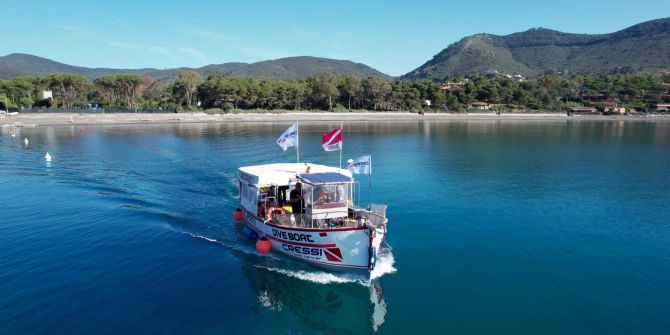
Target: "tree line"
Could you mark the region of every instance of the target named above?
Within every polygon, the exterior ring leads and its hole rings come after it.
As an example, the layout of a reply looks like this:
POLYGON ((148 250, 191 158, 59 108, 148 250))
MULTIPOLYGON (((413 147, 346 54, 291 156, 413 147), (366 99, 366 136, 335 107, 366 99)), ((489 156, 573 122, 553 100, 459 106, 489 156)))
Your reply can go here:
POLYGON ((172 83, 162 83, 151 78, 130 74, 106 75, 91 81, 80 75, 60 73, 39 77, 21 77, 0 81, 0 101, 14 108, 85 108, 96 102, 106 108, 137 109, 215 109, 226 111, 238 109, 295 110, 321 110, 342 111, 346 110, 403 111, 463 111, 473 102, 480 101, 505 107, 537 110, 562 111, 583 103, 586 97, 603 96, 622 105, 644 111, 670 98, 670 76, 658 74, 599 76, 594 77, 546 75, 538 79, 521 82, 505 77, 453 78, 458 85, 445 90, 440 83, 424 80, 415 81, 399 80, 388 81, 377 77, 362 78, 338 75, 326 71, 303 80, 270 80, 227 77, 215 74, 205 78, 193 71, 182 71, 172 83), (52 90, 53 98, 40 99, 43 90, 52 90))

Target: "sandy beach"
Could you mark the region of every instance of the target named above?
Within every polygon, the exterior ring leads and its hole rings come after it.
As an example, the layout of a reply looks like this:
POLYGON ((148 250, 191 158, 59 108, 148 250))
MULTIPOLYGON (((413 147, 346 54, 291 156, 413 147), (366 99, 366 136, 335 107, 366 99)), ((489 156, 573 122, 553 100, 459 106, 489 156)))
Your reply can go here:
POLYGON ((23 126, 27 127, 61 125, 99 125, 132 124, 181 123, 253 122, 305 121, 309 122, 330 121, 367 121, 390 122, 435 121, 461 121, 484 120, 519 121, 661 121, 670 121, 670 115, 624 116, 585 115, 569 116, 562 114, 504 114, 498 115, 491 113, 460 113, 452 114, 446 113, 421 115, 414 113, 384 112, 354 113, 299 112, 297 113, 250 113, 228 114, 184 113, 148 114, 142 113, 95 114, 83 113, 30 113, 15 115, 0 115, 0 126, 23 126))

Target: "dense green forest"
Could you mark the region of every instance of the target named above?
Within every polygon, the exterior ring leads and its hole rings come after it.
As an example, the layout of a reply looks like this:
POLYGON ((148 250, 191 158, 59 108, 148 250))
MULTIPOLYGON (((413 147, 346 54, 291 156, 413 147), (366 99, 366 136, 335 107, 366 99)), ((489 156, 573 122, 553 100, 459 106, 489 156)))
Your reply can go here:
POLYGON ((460 76, 474 77, 492 71, 510 74, 518 74, 528 77, 537 78, 548 71, 554 71, 572 75, 628 74, 661 71, 670 68, 670 17, 644 22, 622 30, 607 34, 574 34, 539 28, 503 36, 488 34, 478 34, 466 37, 459 41, 450 45, 418 68, 404 75, 401 79, 421 79, 438 80, 460 76))
POLYGON ((12 108, 86 108, 92 103, 97 103, 107 109, 148 109, 225 111, 258 109, 273 110, 320 110, 343 111, 350 110, 446 112, 466 110, 472 102, 481 101, 495 105, 500 109, 542 110, 559 112, 588 102, 596 96, 601 101, 611 101, 628 108, 645 111, 670 98, 670 75, 660 74, 597 76, 593 77, 546 75, 536 80, 520 82, 504 77, 466 79, 454 78, 461 85, 444 90, 441 84, 430 81, 386 80, 376 77, 361 79, 354 76, 341 76, 327 71, 300 81, 264 80, 213 75, 205 79, 198 72, 182 71, 173 83, 164 84, 153 79, 132 74, 123 74, 102 76, 91 82, 81 75, 60 73, 39 77, 18 77, 11 80, 0 81, 0 101, 4 100, 12 108), (52 90, 53 99, 39 99, 43 90, 52 90))

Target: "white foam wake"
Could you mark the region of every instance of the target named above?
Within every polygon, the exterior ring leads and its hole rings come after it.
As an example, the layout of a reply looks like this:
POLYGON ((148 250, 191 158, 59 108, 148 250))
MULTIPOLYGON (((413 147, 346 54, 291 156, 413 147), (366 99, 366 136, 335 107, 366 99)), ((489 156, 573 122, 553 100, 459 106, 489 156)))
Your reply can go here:
MULTIPOLYGON (((375 280, 380 278, 385 275, 394 273, 398 270, 394 267, 395 261, 393 256, 391 246, 385 248, 381 248, 377 256, 377 263, 375 268, 370 275, 369 279, 361 275, 342 273, 332 273, 321 271, 291 270, 284 269, 259 265, 255 265, 256 267, 279 273, 284 275, 306 281, 322 284, 358 283, 364 286, 370 286, 371 280, 375 280)), ((196 238, 202 239, 211 243, 215 243, 234 250, 242 252, 246 254, 258 255, 255 249, 232 243, 225 243, 214 238, 183 231, 182 232, 196 238)), ((276 256, 270 254, 262 257, 269 257, 277 260, 276 256)))
POLYGON ((358 283, 364 286, 370 286, 371 280, 378 279, 385 275, 394 273, 398 270, 394 267, 395 261, 390 247, 381 251, 377 258, 377 265, 370 275, 370 278, 365 278, 361 275, 341 273, 332 273, 320 271, 290 270, 257 265, 255 266, 261 268, 295 278, 320 284, 358 283))
POLYGON ((222 243, 217 240, 213 238, 210 238, 205 236, 192 234, 188 234, 194 237, 203 239, 207 241, 223 245, 222 243))
POLYGON ((319 271, 314 272, 302 270, 290 270, 256 265, 256 267, 265 269, 269 271, 276 272, 291 277, 320 284, 343 283, 355 283, 359 282, 363 284, 364 280, 361 276, 357 276, 354 274, 337 274, 319 271))
POLYGON ((377 256, 377 263, 375 267, 370 276, 371 280, 377 279, 385 275, 394 273, 398 270, 394 266, 395 262, 390 245, 387 249, 383 248, 380 251, 377 256))
MULTIPOLYGON (((183 231, 180 232, 191 236, 196 238, 204 240, 208 242, 218 244, 226 248, 247 254, 261 257, 256 250, 252 247, 250 247, 240 244, 232 243, 228 243, 218 240, 214 238, 183 231)), ((268 257, 273 259, 277 259, 275 255, 269 254, 267 255, 263 255, 262 257, 268 257)))

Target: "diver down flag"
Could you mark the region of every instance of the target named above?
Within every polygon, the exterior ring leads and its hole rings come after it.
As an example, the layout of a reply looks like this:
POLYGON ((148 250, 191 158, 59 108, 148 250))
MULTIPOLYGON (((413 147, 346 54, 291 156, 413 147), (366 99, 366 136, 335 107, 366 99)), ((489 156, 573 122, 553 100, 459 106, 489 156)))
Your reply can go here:
POLYGON ((341 150, 342 144, 342 128, 337 128, 322 136, 322 146, 325 151, 332 151, 341 150))
POLYGON ((326 257, 328 261, 335 262, 342 262, 343 258, 339 248, 325 248, 327 249, 323 249, 326 257))
POLYGON ((294 124, 286 130, 275 142, 285 151, 290 147, 297 146, 298 130, 297 124, 294 124))
POLYGON ((354 159, 349 159, 347 163, 349 171, 353 174, 371 174, 371 155, 367 155, 354 159))

